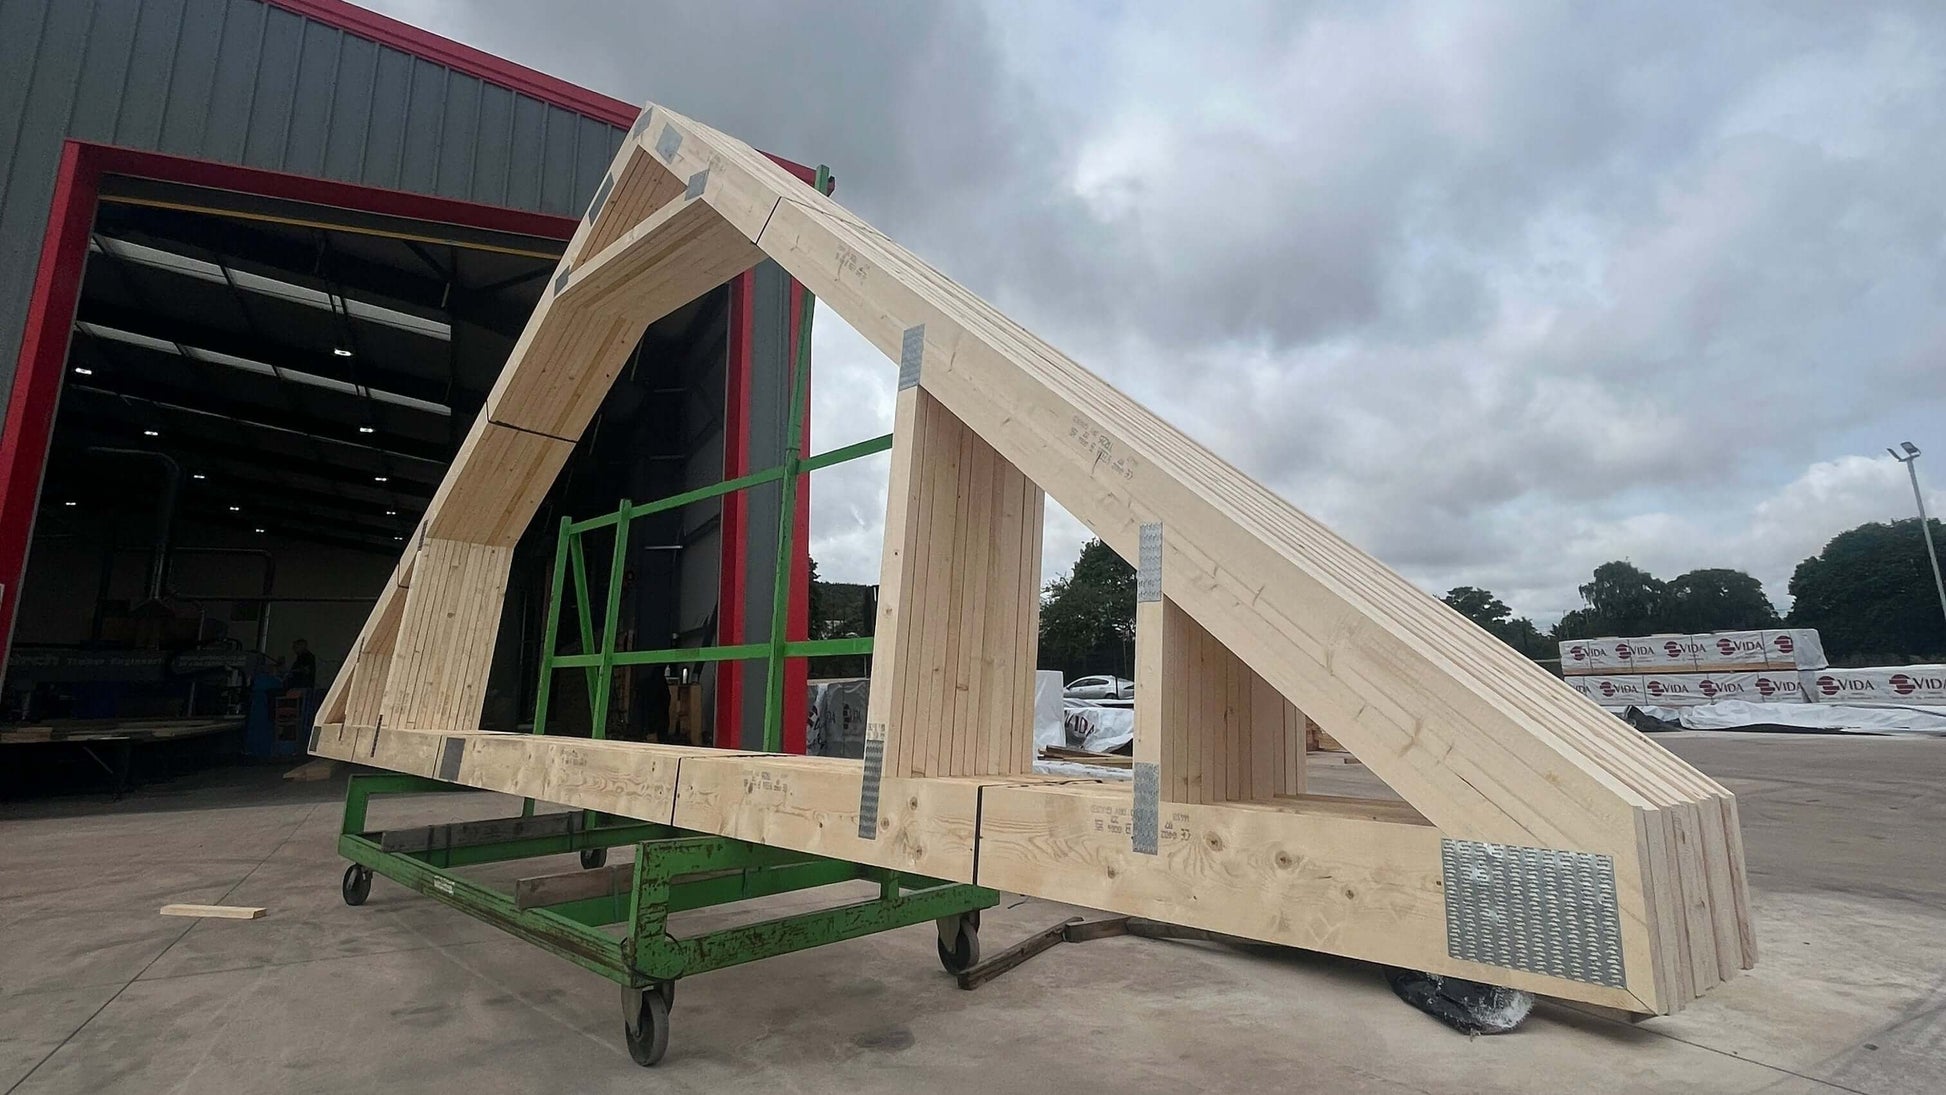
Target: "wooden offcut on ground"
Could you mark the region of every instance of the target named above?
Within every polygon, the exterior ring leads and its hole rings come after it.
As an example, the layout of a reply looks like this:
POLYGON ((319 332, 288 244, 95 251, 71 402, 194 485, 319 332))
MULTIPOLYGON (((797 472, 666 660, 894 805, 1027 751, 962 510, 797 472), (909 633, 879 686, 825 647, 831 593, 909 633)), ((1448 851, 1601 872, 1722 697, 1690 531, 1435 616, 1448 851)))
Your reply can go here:
POLYGON ((1207 929, 1528 989, 1635 1012, 1671 1012, 1755 960, 1735 799, 1725 789, 1609 715, 741 142, 654 104, 643 111, 320 711, 314 754, 621 815, 1207 929), (898 364, 895 421, 865 762, 480 732, 477 728, 513 546, 646 326, 768 256, 898 364), (1032 711, 1043 511, 1047 493, 1139 569, 1134 781, 1101 783, 1033 777, 1032 711), (1307 795, 1303 762, 1309 721, 1345 745, 1404 801, 1307 795))

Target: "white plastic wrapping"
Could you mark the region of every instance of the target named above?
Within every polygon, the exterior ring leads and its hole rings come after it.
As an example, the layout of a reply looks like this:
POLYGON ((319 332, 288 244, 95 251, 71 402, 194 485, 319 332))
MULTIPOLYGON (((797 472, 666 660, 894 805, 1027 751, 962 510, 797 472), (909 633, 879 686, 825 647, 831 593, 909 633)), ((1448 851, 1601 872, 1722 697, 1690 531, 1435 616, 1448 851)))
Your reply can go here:
POLYGON ((1034 727, 1036 752, 1051 746, 1066 746, 1066 741, 1063 720, 1063 675, 1057 670, 1037 670, 1035 677, 1034 727))
POLYGON ((1920 733, 1946 735, 1946 706, 1921 705, 1897 707, 1881 707, 1834 704, 1781 704, 1730 701, 1691 707, 1643 706, 1637 709, 1659 720, 1677 722, 1686 730, 1730 730, 1761 726, 1781 726, 1795 729, 1863 733, 1920 733))
POLYGON ((1711 698, 1697 687, 1703 678, 1694 674, 1670 673, 1643 674, 1642 683, 1646 703, 1660 706, 1677 707, 1709 703, 1711 698))
POLYGON ((1647 702, 1643 679, 1640 674, 1603 674, 1567 678, 1568 683, 1596 703, 1605 706, 1617 706, 1640 705, 1647 702))
POLYGON ((1774 629, 1685 634, 1663 634, 1631 638, 1615 637, 1563 641, 1559 644, 1562 669, 1564 676, 1628 673, 1678 673, 1818 669, 1827 665, 1819 634, 1815 629, 1774 629))
POLYGON ((1804 670, 1825 668, 1828 664, 1817 629, 1775 629, 1764 633, 1768 668, 1775 670, 1804 670))
POLYGON ((1913 666, 1810 670, 1799 673, 1803 689, 1810 699, 1817 703, 1909 705, 1946 705, 1946 665, 1914 665, 1913 666))
POLYGON ((1134 736, 1134 713, 1132 703, 1125 701, 1090 701, 1069 698, 1064 700, 1065 746, 1097 753, 1109 753, 1132 741, 1134 736))
POLYGON ((1724 631, 1696 637, 1700 640, 1696 668, 1703 672, 1731 672, 1769 669, 1765 632, 1759 631, 1724 631))

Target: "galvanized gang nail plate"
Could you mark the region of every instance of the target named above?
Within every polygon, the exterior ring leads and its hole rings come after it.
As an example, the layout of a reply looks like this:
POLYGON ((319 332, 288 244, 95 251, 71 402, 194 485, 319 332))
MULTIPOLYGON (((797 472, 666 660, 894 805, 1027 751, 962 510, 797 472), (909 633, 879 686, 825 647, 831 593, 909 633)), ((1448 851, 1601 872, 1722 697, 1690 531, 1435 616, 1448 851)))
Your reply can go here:
POLYGON ((1132 850, 1138 853, 1153 855, 1158 853, 1159 807, 1159 766, 1153 763, 1139 762, 1133 765, 1134 784, 1133 801, 1132 850))
POLYGON ((875 839, 877 831, 880 793, 886 733, 885 724, 868 724, 864 745, 864 771, 861 785, 858 834, 861 839, 875 839))
POLYGON ((1449 956, 1453 958, 1612 987, 1625 987, 1617 893, 1611 856, 1442 838, 1442 861, 1449 956))
POLYGON ((923 362, 925 324, 919 324, 906 329, 902 334, 897 390, 919 386, 923 362))
POLYGON ((1139 547, 1137 577, 1137 603, 1162 601, 1162 559, 1163 527, 1160 522, 1141 524, 1139 532, 1139 547))
POLYGON ((670 161, 678 154, 683 140, 682 134, 671 126, 665 123, 658 137, 655 148, 656 154, 666 162, 670 161))

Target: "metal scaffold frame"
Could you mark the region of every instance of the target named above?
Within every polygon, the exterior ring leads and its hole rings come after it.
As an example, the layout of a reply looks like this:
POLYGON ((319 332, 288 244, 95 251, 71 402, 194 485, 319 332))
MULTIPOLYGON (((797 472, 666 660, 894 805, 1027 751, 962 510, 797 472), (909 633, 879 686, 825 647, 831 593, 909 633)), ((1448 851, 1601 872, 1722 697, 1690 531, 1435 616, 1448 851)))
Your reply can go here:
MULTIPOLYGON (((870 654, 873 637, 788 641, 787 627, 798 481, 803 475, 890 450, 894 437, 889 433, 808 458, 802 456, 815 295, 801 287, 801 310, 791 376, 784 461, 778 466, 638 505, 624 498, 613 512, 577 522, 564 516, 559 524, 544 637, 533 733, 545 734, 554 673, 561 669, 583 668, 588 690, 592 736, 605 738, 615 668, 679 663, 763 660, 768 664, 761 749, 766 752, 781 751, 785 662, 788 658, 870 654), (616 648, 630 524, 637 519, 773 483, 780 483, 779 523, 769 635, 766 642, 704 647, 624 651, 616 648), (595 635, 584 543, 587 534, 610 528, 614 530, 600 637, 595 635), (581 654, 563 655, 557 652, 564 588, 571 574, 581 654)), ((820 193, 830 192, 829 169, 820 165, 815 184, 820 193)))
MULTIPOLYGON (((617 982, 622 987, 625 1036, 632 1058, 644 1066, 656 1063, 666 1050, 674 983, 684 976, 935 920, 941 964, 956 974, 978 962, 979 911, 997 904, 1000 895, 991 889, 584 810, 535 816, 535 799, 526 798, 520 817, 383 831, 366 828, 372 796, 469 790, 451 783, 411 775, 384 773, 353 775, 347 793, 338 851, 351 862, 341 886, 347 904, 363 905, 376 873, 617 982), (668 931, 673 913, 861 880, 878 884, 877 897, 679 938, 668 931), (578 852, 582 871, 521 879, 511 894, 453 873, 456 868, 578 852), (636 852, 633 864, 606 866, 607 849, 631 844, 636 852)), ((582 668, 589 694, 592 738, 604 738, 616 667, 764 659, 769 665, 763 729, 764 751, 780 750, 784 663, 787 658, 871 653, 872 637, 791 642, 786 634, 797 481, 803 475, 890 449, 889 434, 806 459, 801 456, 814 296, 806 289, 792 375, 785 460, 775 467, 643 504, 623 500, 613 512, 578 522, 563 517, 557 537, 532 733, 546 735, 552 679, 557 670, 582 668), (634 520, 773 482, 782 484, 773 607, 768 642, 661 650, 617 649, 629 526, 634 520), (614 542, 597 643, 583 539, 590 533, 613 528, 614 542), (556 647, 570 574, 582 654, 560 655, 556 647)), ((827 190, 829 173, 820 167, 817 185, 827 190)))

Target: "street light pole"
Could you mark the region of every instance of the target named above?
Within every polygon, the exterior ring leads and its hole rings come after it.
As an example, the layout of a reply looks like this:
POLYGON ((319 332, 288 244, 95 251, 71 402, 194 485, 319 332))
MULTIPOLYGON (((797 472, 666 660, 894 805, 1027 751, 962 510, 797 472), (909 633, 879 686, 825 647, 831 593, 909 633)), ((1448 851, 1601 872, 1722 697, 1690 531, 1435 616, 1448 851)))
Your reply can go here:
POLYGON ((1946 579, 1942 579, 1940 565, 1931 534, 1922 493, 1916 475, 1916 460, 1922 452, 1909 441, 1900 443, 1903 454, 1899 451, 1888 448, 1888 452, 1897 460, 1907 467, 1918 511, 1922 537, 1925 541, 1943 614, 1946 615, 1946 579))

